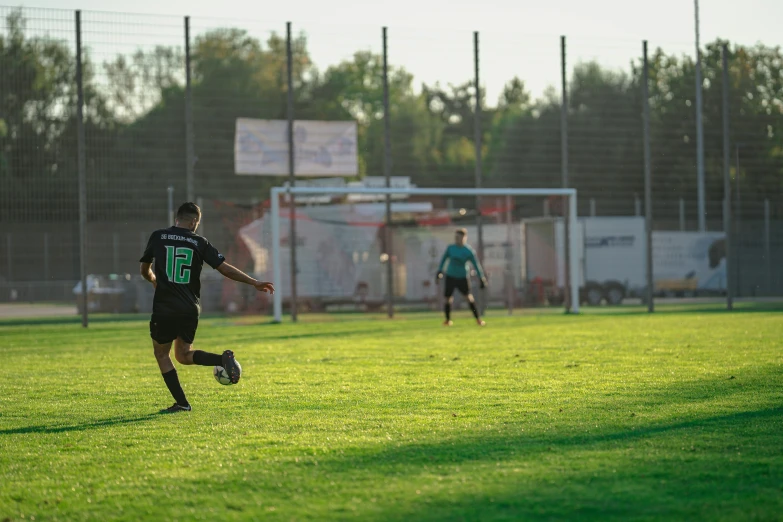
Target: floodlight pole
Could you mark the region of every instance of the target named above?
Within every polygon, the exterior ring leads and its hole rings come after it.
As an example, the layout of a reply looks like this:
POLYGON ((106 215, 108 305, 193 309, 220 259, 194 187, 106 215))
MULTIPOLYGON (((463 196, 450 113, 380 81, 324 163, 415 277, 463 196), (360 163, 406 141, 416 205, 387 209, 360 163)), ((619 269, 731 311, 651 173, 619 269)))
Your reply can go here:
MULTIPOLYGON (((568 188, 543 189, 486 188, 480 189, 450 188, 382 188, 354 187, 289 187, 276 187, 271 189, 272 262, 273 272, 273 282, 276 288, 273 298, 274 322, 282 322, 282 302, 280 230, 279 197, 284 194, 293 195, 339 195, 354 194, 428 196, 480 196, 484 197, 491 196, 568 196, 568 210, 567 224, 574 230, 577 226, 577 190, 568 188)), ((578 285, 570 285, 570 312, 579 313, 578 285)), ((574 260, 577 247, 577 234, 571 234, 566 245, 566 252, 570 255, 570 259, 574 260)), ((572 261, 568 266, 568 272, 570 279, 576 281, 578 276, 578 264, 572 261)))

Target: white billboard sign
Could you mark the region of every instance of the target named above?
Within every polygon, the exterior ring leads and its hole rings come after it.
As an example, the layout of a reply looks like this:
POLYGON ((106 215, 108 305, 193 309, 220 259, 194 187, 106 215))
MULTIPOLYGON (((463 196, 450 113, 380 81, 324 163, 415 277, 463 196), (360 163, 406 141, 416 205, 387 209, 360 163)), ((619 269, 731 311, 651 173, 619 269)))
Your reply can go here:
POLYGON ((726 287, 726 256, 725 235, 720 232, 669 232, 655 231, 652 236, 653 248, 653 268, 656 290, 662 292, 694 292, 702 290, 723 291, 726 287))
MULTIPOLYGON (((353 121, 341 121, 333 122, 296 120, 294 126, 295 176, 356 176, 358 172, 357 124, 353 121)), ((235 173, 242 175, 255 175, 284 176, 289 174, 288 124, 286 120, 265 120, 240 118, 236 121, 235 144, 235 173)))

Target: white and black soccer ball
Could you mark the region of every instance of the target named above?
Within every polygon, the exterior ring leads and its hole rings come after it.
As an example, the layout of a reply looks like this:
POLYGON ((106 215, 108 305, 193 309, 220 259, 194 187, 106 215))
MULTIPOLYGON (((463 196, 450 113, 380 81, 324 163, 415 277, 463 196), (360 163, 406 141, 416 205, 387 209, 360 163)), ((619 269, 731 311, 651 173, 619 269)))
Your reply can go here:
MULTIPOLYGON (((213 375, 217 382, 223 385, 231 385, 232 383, 228 374, 226 370, 221 366, 215 366, 213 371, 213 375)), ((241 376, 241 367, 238 361, 235 362, 241 376)))

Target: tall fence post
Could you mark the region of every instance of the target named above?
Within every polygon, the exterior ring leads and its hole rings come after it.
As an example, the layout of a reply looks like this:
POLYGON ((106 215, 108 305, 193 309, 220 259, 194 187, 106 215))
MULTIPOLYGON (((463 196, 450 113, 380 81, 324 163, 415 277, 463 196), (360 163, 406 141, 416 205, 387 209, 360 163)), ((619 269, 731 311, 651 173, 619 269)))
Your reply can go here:
POLYGON ((174 187, 170 185, 167 189, 167 205, 169 226, 174 226, 175 222, 174 207, 174 187))
POLYGON ((76 47, 76 73, 77 95, 77 146, 79 205, 79 235, 80 269, 82 312, 82 325, 85 329, 88 325, 86 267, 86 244, 87 200, 86 179, 85 134, 83 116, 84 97, 83 88, 82 39, 81 16, 81 10, 76 10, 75 15, 76 47))
MULTIPOLYGON (((562 93, 561 116, 561 180, 562 188, 569 188, 569 174, 568 169, 569 165, 568 148, 568 100, 566 62, 566 37, 561 35, 561 83, 562 93)), ((562 204, 564 220, 564 239, 566 248, 564 248, 565 256, 564 262, 566 268, 564 272, 565 285, 565 299, 564 299, 566 311, 570 311, 572 307, 570 285, 578 285, 579 281, 571 281, 570 275, 572 271, 568 268, 571 262, 569 245, 571 232, 569 224, 569 212, 570 204, 562 204)), ((564 202, 568 203, 565 199, 564 202)))
POLYGON ((685 223, 685 202, 684 198, 680 198, 679 203, 679 231, 685 231, 686 228, 685 223))
POLYGON ((732 271, 731 271, 733 260, 731 221, 731 200, 730 157, 730 131, 729 98, 728 53, 728 47, 725 42, 722 47, 722 82, 723 142, 724 211, 724 228, 726 247, 726 282, 727 310, 733 310, 733 304, 732 271))
POLYGON ((120 273, 120 238, 119 233, 115 231, 112 236, 113 266, 113 271, 116 275, 120 273))
POLYGON ((515 252, 514 245, 514 238, 512 221, 513 217, 513 203, 511 195, 507 195, 505 200, 507 232, 507 244, 506 277, 505 285, 507 290, 508 312, 509 316, 513 314, 514 303, 516 294, 514 272, 513 268, 514 258, 513 253, 515 252))
MULTIPOLYGON (((289 185, 292 189, 295 185, 294 111, 293 72, 292 39, 292 23, 287 21, 286 28, 287 79, 287 116, 288 126, 287 131, 288 151, 289 185)), ((293 323, 297 321, 297 260, 296 221, 295 217, 296 203, 294 193, 289 193, 290 215, 289 219, 290 229, 289 235, 291 296, 291 315, 293 323)))
POLYGON ((195 163, 192 108, 191 71, 190 32, 190 16, 184 17, 185 45, 185 70, 186 74, 185 103, 185 116, 186 174, 186 200, 190 202, 194 201, 195 195, 194 169, 195 163))
POLYGON ((770 203, 769 199, 764 199, 764 244, 766 276, 768 295, 774 295, 773 281, 772 276, 771 244, 771 218, 770 203))
POLYGON ((695 77, 696 119, 697 149, 697 197, 698 219, 698 230, 702 232, 706 231, 705 181, 704 176, 704 145, 702 115, 702 82, 699 24, 699 5, 698 0, 694 0, 695 14, 695 34, 696 54, 695 77))
POLYGON ((642 85, 643 119, 644 178, 645 202, 646 261, 646 285, 647 289, 646 296, 649 313, 654 312, 654 289, 652 241, 652 222, 653 218, 652 207, 652 181, 651 158, 650 127, 649 94, 649 73, 648 50, 648 42, 643 40, 643 78, 642 85))
POLYGON ((50 278, 50 271, 49 236, 49 232, 44 232, 43 237, 43 245, 44 279, 47 282, 50 278))
MULTIPOLYGON (((384 117, 384 159, 383 166, 386 188, 391 188, 391 175, 392 165, 391 142, 390 99, 388 77, 388 39, 387 28, 383 26, 382 31, 383 65, 383 95, 384 117)), ((389 193, 385 197, 386 222, 384 238, 385 248, 387 256, 387 314, 390 319, 394 314, 393 305, 394 271, 393 261, 391 197, 389 193)))
MULTIPOLYGON (((481 101, 479 47, 479 32, 475 30, 473 34, 474 52, 474 70, 475 106, 474 129, 475 163, 475 188, 482 188, 482 131, 481 126, 482 110, 481 101)), ((483 218, 481 208, 482 197, 476 196, 477 217, 476 224, 477 228, 478 256, 480 262, 484 263, 483 218)), ((485 292, 481 292, 479 307, 483 311, 486 305, 485 292)))
POLYGON ((6 244, 7 266, 7 277, 9 282, 13 282, 13 277, 12 262, 13 258, 12 253, 13 244, 12 239, 12 233, 8 232, 6 235, 6 244))
POLYGON ((734 269, 735 285, 738 297, 742 297, 742 276, 741 272, 742 258, 742 243, 743 239, 742 228, 742 209, 741 198, 740 149, 743 143, 735 142, 735 159, 736 163, 735 180, 735 188, 734 192, 735 204, 734 211, 732 215, 733 221, 733 228, 735 232, 736 243, 734 247, 736 260, 734 269))

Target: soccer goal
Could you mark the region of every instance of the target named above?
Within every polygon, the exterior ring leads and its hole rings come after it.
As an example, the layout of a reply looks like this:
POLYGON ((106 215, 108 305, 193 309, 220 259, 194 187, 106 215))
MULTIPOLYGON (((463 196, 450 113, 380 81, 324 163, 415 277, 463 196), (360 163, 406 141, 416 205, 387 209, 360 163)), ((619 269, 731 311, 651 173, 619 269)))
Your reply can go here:
MULTIPOLYGON (((283 321, 284 306, 293 312, 365 311, 376 312, 411 309, 441 309, 444 291, 436 277, 443 253, 455 239, 455 230, 466 229, 468 245, 476 252, 489 283, 481 290, 480 274, 468 263, 470 286, 482 308, 512 309, 527 306, 567 306, 570 313, 579 311, 579 285, 568 283, 579 279, 578 247, 581 236, 577 230, 577 193, 575 189, 437 188, 358 186, 354 183, 341 186, 304 186, 272 188, 270 203, 262 216, 239 231, 253 258, 257 277, 273 281, 277 290, 271 302, 275 321, 283 321), (297 241, 290 240, 292 223, 297 241)), ((461 297, 457 291, 455 305, 459 310, 461 297)))

